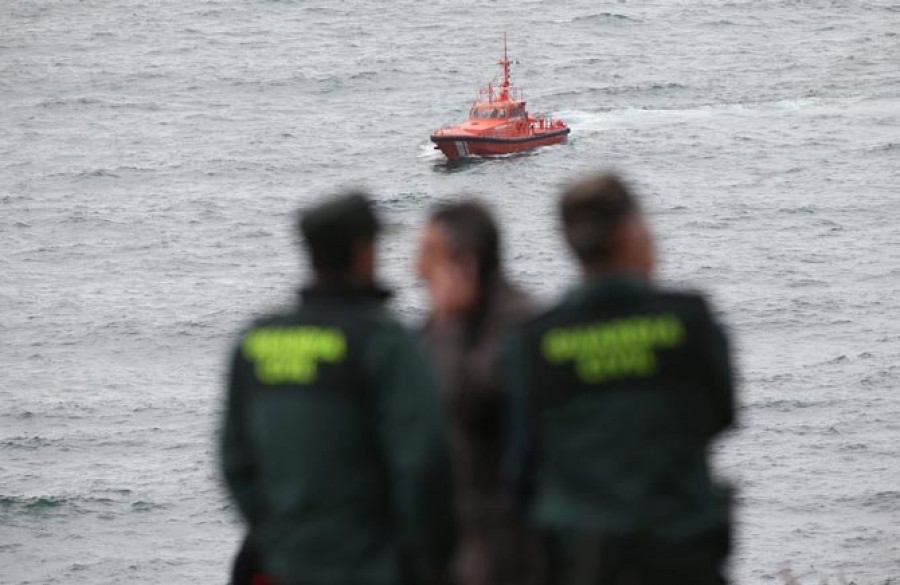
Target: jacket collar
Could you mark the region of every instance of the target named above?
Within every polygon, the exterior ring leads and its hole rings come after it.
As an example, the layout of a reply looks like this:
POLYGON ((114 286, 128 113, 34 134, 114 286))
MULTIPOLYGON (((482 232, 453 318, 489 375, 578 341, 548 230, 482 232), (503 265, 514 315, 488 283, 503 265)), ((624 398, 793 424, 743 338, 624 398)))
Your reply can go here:
POLYGON ((302 302, 333 301, 371 301, 383 303, 393 295, 390 291, 376 284, 365 285, 356 283, 341 281, 333 282, 319 282, 301 288, 299 294, 302 302))
POLYGON ((567 301, 576 304, 591 304, 595 302, 616 299, 643 298, 651 291, 651 283, 645 279, 634 275, 622 273, 616 273, 597 277, 592 277, 570 290, 566 297, 567 301))

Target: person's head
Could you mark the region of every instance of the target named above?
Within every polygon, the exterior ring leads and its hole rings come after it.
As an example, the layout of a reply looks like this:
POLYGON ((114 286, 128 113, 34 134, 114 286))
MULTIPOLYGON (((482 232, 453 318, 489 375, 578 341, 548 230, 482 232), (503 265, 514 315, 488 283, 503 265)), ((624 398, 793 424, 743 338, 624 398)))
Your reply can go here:
POLYGON ((299 212, 298 227, 317 279, 321 281, 350 281, 368 284, 374 282, 375 262, 375 237, 381 228, 367 194, 359 191, 351 191, 299 212))
POLYGON ((498 228, 491 214, 485 206, 475 200, 440 205, 432 211, 422 232, 420 253, 417 268, 418 274, 425 282, 430 294, 434 313, 441 315, 461 314, 474 310, 483 300, 487 290, 496 283, 500 275, 500 241, 498 228))
POLYGON ((587 178, 577 182, 564 191, 560 201, 560 212, 566 241, 581 265, 584 272, 589 275, 617 272, 631 274, 647 278, 651 276, 656 261, 651 234, 645 221, 638 201, 621 179, 614 175, 604 174, 587 178))

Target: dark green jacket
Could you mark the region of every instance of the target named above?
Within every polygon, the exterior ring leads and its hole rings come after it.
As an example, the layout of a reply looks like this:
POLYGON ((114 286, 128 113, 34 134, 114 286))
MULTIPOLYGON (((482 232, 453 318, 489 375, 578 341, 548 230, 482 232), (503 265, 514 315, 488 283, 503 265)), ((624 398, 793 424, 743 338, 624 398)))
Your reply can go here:
POLYGON ((732 423, 734 415, 732 373, 726 339, 701 296, 659 291, 640 281, 613 278, 577 287, 554 308, 519 328, 508 346, 505 373, 514 398, 513 469, 519 494, 529 502, 533 519, 543 528, 591 532, 602 535, 645 538, 658 543, 684 542, 727 526, 727 505, 722 492, 711 480, 706 451, 713 437, 732 423))
POLYGON ((222 464, 227 486, 262 551, 264 568, 283 582, 313 585, 392 585, 425 579, 440 569, 449 536, 446 458, 434 375, 418 339, 382 309, 383 292, 338 287, 331 290, 304 290, 298 309, 261 320, 243 335, 233 355, 222 439, 222 464))

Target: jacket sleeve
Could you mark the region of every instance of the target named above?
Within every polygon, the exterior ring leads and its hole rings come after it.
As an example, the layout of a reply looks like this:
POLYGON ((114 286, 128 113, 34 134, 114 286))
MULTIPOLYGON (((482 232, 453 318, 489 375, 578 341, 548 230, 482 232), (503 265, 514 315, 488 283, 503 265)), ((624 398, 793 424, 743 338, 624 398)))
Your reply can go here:
POLYGON ((226 390, 226 401, 220 439, 220 460, 225 483, 230 495, 235 502, 242 517, 252 526, 259 520, 261 506, 257 494, 256 471, 252 449, 248 439, 245 420, 246 414, 246 390, 245 385, 249 375, 251 366, 242 355, 239 344, 232 355, 226 390))
POLYGON ((717 321, 706 304, 704 303, 705 338, 702 345, 702 354, 701 358, 705 366, 708 386, 710 390, 710 398, 715 418, 713 431, 717 432, 733 426, 735 422, 735 392, 734 373, 729 340, 724 329, 717 321))
POLYGON ((417 580, 432 579, 444 573, 452 544, 453 526, 450 498, 449 467, 438 395, 437 379, 420 340, 404 328, 392 326, 379 333, 371 342, 368 362, 375 379, 375 421, 380 450, 390 478, 394 515, 402 534, 401 538, 417 580))
POLYGON ((537 445, 536 426, 533 416, 529 384, 528 363, 525 344, 521 332, 517 330, 508 336, 502 348, 500 359, 500 376, 503 387, 503 394, 508 402, 507 449, 505 460, 505 471, 517 505, 522 513, 527 513, 536 490, 537 460, 537 445))

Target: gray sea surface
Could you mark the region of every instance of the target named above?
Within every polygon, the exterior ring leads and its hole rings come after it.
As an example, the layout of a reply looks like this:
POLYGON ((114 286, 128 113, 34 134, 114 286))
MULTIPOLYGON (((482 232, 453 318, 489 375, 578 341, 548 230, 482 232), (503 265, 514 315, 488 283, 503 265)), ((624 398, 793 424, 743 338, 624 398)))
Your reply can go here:
POLYGON ((120 584, 223 583, 242 530, 218 480, 215 445, 226 356, 239 328, 254 314, 290 300, 308 271, 296 251, 292 212, 343 185, 371 188, 391 229, 381 251, 381 272, 397 292, 393 307, 414 325, 426 302, 412 271, 422 216, 433 203, 475 193, 490 202, 505 226, 509 273, 549 302, 576 277, 555 221, 555 198, 564 182, 592 169, 620 169, 642 194, 659 239, 661 282, 706 290, 731 331, 741 372, 741 427, 716 446, 717 472, 738 487, 737 530, 731 573, 738 584, 779 583, 786 567, 804 583, 900 583, 900 154, 900 3, 886 0, 511 1, 343 2, 236 0, 4 0, 0 13, 0 583, 120 584), (448 166, 427 140, 432 129, 463 118, 478 87, 493 76, 504 30, 531 110, 563 116, 574 129, 568 144, 504 158, 448 166))

